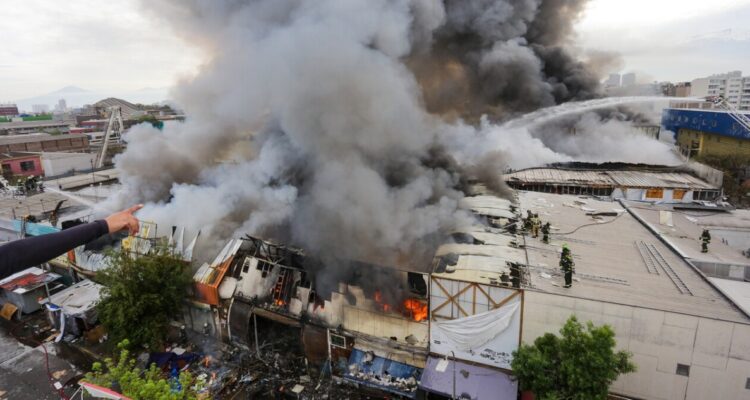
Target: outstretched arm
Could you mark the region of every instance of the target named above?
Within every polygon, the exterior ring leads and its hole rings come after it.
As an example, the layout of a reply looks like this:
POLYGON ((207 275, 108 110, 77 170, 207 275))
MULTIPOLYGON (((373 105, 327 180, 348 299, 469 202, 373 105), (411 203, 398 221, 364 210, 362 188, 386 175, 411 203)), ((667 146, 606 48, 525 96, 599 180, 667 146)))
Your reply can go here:
POLYGON ((127 229, 133 234, 138 233, 138 220, 132 214, 143 206, 138 205, 111 215, 105 219, 81 225, 55 233, 17 240, 0 246, 0 279, 32 266, 40 264, 58 256, 74 248, 89 242, 105 234, 127 229))

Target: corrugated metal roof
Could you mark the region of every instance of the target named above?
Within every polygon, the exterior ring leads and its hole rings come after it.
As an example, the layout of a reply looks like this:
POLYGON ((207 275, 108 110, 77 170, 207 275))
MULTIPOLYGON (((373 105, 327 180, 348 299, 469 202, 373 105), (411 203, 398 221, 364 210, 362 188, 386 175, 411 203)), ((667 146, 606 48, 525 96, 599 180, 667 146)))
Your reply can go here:
POLYGON ((509 181, 513 180, 523 182, 546 183, 572 184, 599 185, 611 186, 613 182, 607 175, 606 171, 576 170, 570 170, 551 168, 534 168, 514 172, 505 175, 505 180, 509 181))
POLYGON ((551 184, 620 187, 645 188, 653 188, 657 187, 714 190, 718 188, 686 172, 666 172, 619 170, 575 170, 551 168, 532 168, 511 173, 504 176, 505 180, 511 182, 542 183, 551 184))
POLYGON ((36 133, 32 134, 15 135, 5 136, 0 136, 0 145, 4 145, 24 143, 28 143, 60 140, 67 139, 84 138, 87 136, 80 134, 68 134, 52 135, 44 133, 36 133))

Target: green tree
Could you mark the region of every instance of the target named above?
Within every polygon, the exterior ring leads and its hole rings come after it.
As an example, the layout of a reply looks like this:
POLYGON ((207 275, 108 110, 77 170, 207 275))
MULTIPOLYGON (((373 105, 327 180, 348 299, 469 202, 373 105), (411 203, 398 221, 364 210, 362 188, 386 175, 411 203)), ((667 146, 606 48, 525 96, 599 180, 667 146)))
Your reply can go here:
POLYGON ((128 349, 129 341, 125 340, 117 344, 120 350, 119 359, 106 358, 103 365, 97 362, 93 364, 92 371, 86 374, 83 380, 87 382, 114 390, 132 399, 151 400, 197 400, 197 393, 203 386, 204 382, 196 380, 189 371, 182 371, 177 380, 167 380, 162 372, 153 363, 148 370, 142 370, 136 366, 136 360, 131 357, 128 349))
POLYGON ((97 310, 100 321, 106 328, 111 339, 117 342, 127 339, 135 346, 145 345, 157 349, 165 338, 170 320, 180 313, 187 286, 190 281, 187 264, 169 253, 166 249, 160 249, 148 255, 137 256, 124 251, 113 253, 110 258, 110 266, 97 274, 97 280, 105 286, 97 310))
POLYGON ((624 351, 615 351, 615 333, 608 324, 596 328, 590 320, 585 327, 572 315, 560 331, 561 336, 548 333, 536 339, 533 345, 523 345, 513 353, 512 368, 519 381, 522 390, 529 390, 535 393, 537 400, 605 400, 611 383, 621 374, 636 371, 636 366, 630 361, 631 353, 624 351))

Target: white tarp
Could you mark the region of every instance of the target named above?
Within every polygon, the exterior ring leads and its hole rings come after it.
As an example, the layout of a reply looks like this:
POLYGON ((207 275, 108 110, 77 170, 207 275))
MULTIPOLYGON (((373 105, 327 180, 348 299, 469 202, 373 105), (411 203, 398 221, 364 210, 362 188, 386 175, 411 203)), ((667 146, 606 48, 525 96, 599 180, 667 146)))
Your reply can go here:
POLYGON ((79 385, 90 395, 95 398, 100 399, 123 400, 131 400, 131 399, 110 389, 99 386, 86 382, 80 382, 79 385))
POLYGON ((444 335, 451 340, 458 350, 466 351, 480 347, 489 342, 505 330, 511 323, 515 314, 520 306, 520 302, 516 302, 507 306, 481 313, 458 319, 433 323, 433 329, 437 329, 444 335))

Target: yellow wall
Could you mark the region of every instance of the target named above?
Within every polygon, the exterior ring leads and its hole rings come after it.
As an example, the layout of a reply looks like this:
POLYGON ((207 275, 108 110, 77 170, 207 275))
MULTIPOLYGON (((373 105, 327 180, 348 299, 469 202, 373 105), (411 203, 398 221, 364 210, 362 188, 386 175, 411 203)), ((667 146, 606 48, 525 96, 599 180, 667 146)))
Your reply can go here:
POLYGON ((691 148, 694 143, 698 143, 698 151, 692 155, 745 155, 750 156, 750 140, 742 140, 720 135, 713 134, 705 132, 687 129, 680 129, 678 133, 677 144, 683 152, 691 148))

